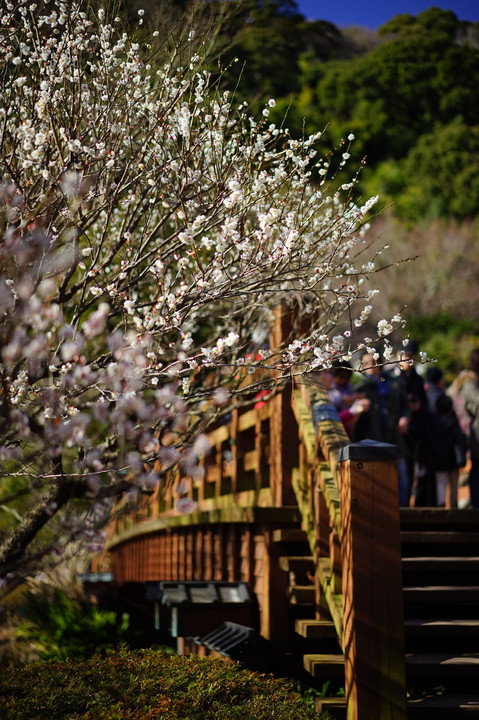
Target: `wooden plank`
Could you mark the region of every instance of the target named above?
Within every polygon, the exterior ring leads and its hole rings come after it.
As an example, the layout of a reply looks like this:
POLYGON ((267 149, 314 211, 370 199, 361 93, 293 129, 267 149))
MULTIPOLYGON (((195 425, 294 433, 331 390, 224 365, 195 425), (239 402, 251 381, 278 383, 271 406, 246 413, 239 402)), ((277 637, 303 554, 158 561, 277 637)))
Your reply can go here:
POLYGON ((255 471, 258 465, 258 454, 256 449, 254 449, 245 453, 243 457, 243 467, 245 471, 255 471))
POLYGON ((226 441, 230 438, 231 430, 230 423, 228 423, 212 430, 207 433, 208 438, 212 446, 215 446, 221 443, 226 441))
POLYGON ((239 534, 238 527, 236 524, 227 525, 227 545, 226 549, 227 555, 227 579, 232 582, 240 580, 240 551, 238 538, 239 534))
POLYGON ((272 531, 272 542, 279 543, 292 543, 307 542, 307 537, 305 531, 301 529, 297 528, 279 528, 272 531))
POLYGON ((333 621, 322 620, 300 619, 295 620, 295 632, 305 638, 310 639, 324 639, 337 637, 336 630, 333 621))
POLYGON ((279 567, 286 572, 295 572, 299 571, 305 574, 308 572, 314 574, 315 570, 315 564, 312 557, 304 556, 286 556, 280 556, 278 560, 279 567))
POLYGON ((434 508, 417 508, 400 508, 400 514, 401 526, 403 529, 424 528, 428 526, 431 529, 440 529, 441 527, 449 529, 465 530, 468 528, 474 530, 479 526, 479 509, 475 508, 467 508, 467 513, 462 509, 434 508))
POLYGON ((479 715, 479 695, 470 693, 458 695, 438 695, 415 698, 408 699, 408 717, 423 720, 424 717, 430 717, 423 714, 428 710, 435 711, 429 715, 432 718, 441 718, 448 717, 448 720, 456 720, 460 712, 460 717, 473 719, 479 715), (448 716, 444 714, 438 715, 440 711, 448 712, 448 716))
POLYGON ((330 517, 323 493, 319 488, 314 497, 315 505, 314 514, 315 512, 314 518, 316 541, 316 549, 318 557, 328 557, 330 553, 329 539, 330 531, 330 517))
POLYGON ((234 495, 222 496, 214 508, 215 500, 211 500, 213 507, 203 510, 198 510, 192 513, 180 515, 175 511, 156 520, 149 520, 132 527, 118 535, 110 539, 107 543, 106 549, 110 551, 122 544, 140 536, 180 526, 195 526, 216 523, 254 523, 278 525, 283 524, 295 525, 301 522, 301 513, 296 505, 277 507, 271 507, 267 502, 271 497, 269 488, 264 488, 260 491, 258 502, 265 503, 264 505, 249 504, 255 496, 255 490, 238 496, 239 503, 235 503, 234 495))
POLYGON ((439 620, 405 620, 405 631, 406 637, 439 637, 443 638, 450 637, 458 638, 466 636, 466 637, 479 636, 479 620, 469 619, 439 620))
POLYGON ((246 412, 240 413, 238 421, 238 431, 241 432, 251 428, 256 425, 257 414, 254 408, 246 412))
POLYGON ((432 605, 436 603, 473 604, 479 604, 479 586, 455 586, 433 585, 431 586, 405 587, 403 591, 405 602, 424 602, 432 605))
POLYGON ((190 581, 194 579, 194 562, 195 532, 193 528, 187 529, 186 542, 186 550, 185 571, 186 579, 190 581))
POLYGON ((307 406, 303 397, 301 390, 295 390, 292 397, 292 406, 296 419, 299 428, 301 440, 305 447, 307 453, 307 457, 310 464, 314 464, 316 457, 316 433, 310 409, 307 406))
POLYGON ((449 545, 451 544, 458 545, 462 544, 472 546, 479 546, 479 532, 474 532, 468 531, 464 532, 452 531, 441 531, 437 530, 427 531, 401 531, 401 541, 403 544, 410 543, 414 543, 426 545, 449 545))
POLYGON ((272 398, 267 404, 271 404, 270 435, 271 470, 270 482, 273 496, 273 505, 279 507, 292 504, 294 500, 294 493, 292 485, 292 477, 294 468, 298 466, 298 427, 291 406, 291 386, 286 386, 283 390, 272 398))
POLYGON ((172 580, 172 533, 168 532, 166 536, 165 561, 166 559, 165 574, 165 580, 172 580))
POLYGON ((286 574, 279 568, 278 561, 279 546, 274 537, 283 536, 282 530, 270 530, 267 525, 262 527, 265 541, 265 586, 263 615, 263 624, 265 635, 277 648, 287 649, 289 645, 289 625, 287 591, 288 579, 286 574))
POLYGON ((479 557, 473 556, 417 556, 413 557, 402 557, 402 563, 403 571, 414 576, 418 574, 422 576, 431 572, 443 573, 444 578, 450 577, 449 573, 462 573, 466 574, 469 573, 471 578, 475 577, 479 578, 479 557))
POLYGON ((159 554, 159 577, 158 579, 162 580, 166 580, 166 536, 164 532, 159 536, 159 543, 160 547, 159 554))
POLYGON ((230 437, 232 458, 231 463, 231 488, 233 497, 237 495, 239 481, 240 461, 238 451, 238 432, 239 412, 237 408, 233 408, 232 415, 232 419, 230 427, 231 432, 230 437))
POLYGON ((295 585, 289 587, 288 594, 291 604, 314 604, 315 598, 315 590, 314 585, 310 585, 302 586, 295 585))
POLYGON ((326 463, 322 462, 317 464, 318 481, 331 521, 331 526, 335 529, 338 534, 339 539, 341 539, 341 524, 340 497, 338 484, 329 467, 326 463))
POLYGON ((178 536, 177 556, 178 570, 178 580, 186 580, 186 528, 178 528, 176 532, 178 536))
POLYGON ((479 653, 463 653, 455 655, 449 654, 407 654, 406 656, 406 665, 408 676, 415 677, 433 675, 434 679, 438 680, 445 675, 449 677, 454 676, 479 678, 479 653))
POLYGON ((172 580, 179 580, 179 537, 177 529, 176 531, 172 531, 172 546, 171 553, 172 551, 171 567, 171 571, 170 576, 172 580))
POLYGON ((253 583, 253 561, 252 534, 250 528, 245 528, 241 534, 240 554, 241 560, 241 581, 246 582, 251 588, 253 583))
POLYGON ((226 542, 226 530, 225 526, 220 524, 215 526, 214 543, 214 579, 218 581, 222 581, 227 579, 227 564, 226 551, 227 547, 226 542))
POLYGON ((213 580, 213 529, 210 525, 204 528, 203 537, 203 580, 213 580))
POLYGON ((334 717, 336 718, 340 717, 342 718, 345 712, 346 708, 346 699, 343 697, 318 697, 315 702, 315 708, 316 712, 321 713, 328 712, 326 713, 334 712, 334 717), (338 711, 340 711, 342 715, 338 716, 338 711))
POLYGON ((334 528, 329 535, 330 549, 331 575, 330 584, 331 588, 334 594, 342 594, 342 554, 338 534, 334 528))
POLYGON ((335 625, 337 633, 341 646, 344 647, 343 634, 343 598, 341 594, 335 594, 332 589, 330 584, 331 576, 331 567, 329 558, 318 558, 317 563, 317 570, 316 575, 321 586, 325 601, 332 619, 335 625))
POLYGON ((194 580, 202 580, 204 576, 203 574, 204 570, 204 528, 200 527, 196 533, 195 544, 195 552, 194 575, 194 580))
POLYGON ((307 654, 303 656, 303 663, 304 667, 314 678, 326 681, 331 679, 340 680, 344 679, 345 667, 344 656, 340 654, 307 654))
POLYGON ((343 575, 344 638, 346 695, 348 707, 348 720, 369 720, 373 717, 383 720, 407 720, 405 673, 399 511, 396 462, 392 460, 368 460, 366 448, 362 460, 345 460, 341 464, 340 473, 343 575))

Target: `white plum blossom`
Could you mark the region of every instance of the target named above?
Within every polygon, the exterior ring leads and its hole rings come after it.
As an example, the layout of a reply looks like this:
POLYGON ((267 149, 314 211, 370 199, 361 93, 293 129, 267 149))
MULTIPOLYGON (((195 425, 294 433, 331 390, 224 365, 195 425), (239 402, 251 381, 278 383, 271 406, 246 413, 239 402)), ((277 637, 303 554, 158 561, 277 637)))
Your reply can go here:
MULTIPOLYGON (((5 496, 21 519, 10 537, 0 542, 0 577, 34 573, 43 556, 75 539, 96 547, 103 541, 98 525, 105 522, 114 498, 125 497, 136 502, 143 492, 161 492, 164 475, 174 465, 194 480, 203 478, 201 459, 209 450, 205 433, 196 436, 195 423, 200 417, 202 428, 249 390, 237 378, 263 371, 268 388, 310 371, 329 367, 335 358, 353 356, 357 331, 369 321, 375 289, 368 286, 376 269, 362 234, 376 197, 359 206, 351 201, 356 180, 330 191, 324 182, 337 164, 349 161, 349 152, 340 150, 336 161, 316 157, 321 132, 297 141, 288 131, 234 108, 229 93, 222 93, 207 69, 203 40, 186 31, 158 61, 158 39, 140 43, 100 8, 96 14, 84 2, 52 0, 33 11, 13 13, 2 5, 0 12, 0 48, 2 132, 0 136, 0 447, 0 506, 5 496), (297 316, 280 344, 266 347, 279 307, 297 316), (48 523, 56 543, 41 540, 40 530, 48 523), (6 486, 22 489, 18 498, 6 486), (301 335, 295 327, 310 328, 301 335)), ((377 335, 382 338, 404 323, 400 315, 378 322, 377 335)), ((194 511, 191 497, 179 497, 178 507, 194 511)), ((273 98, 265 101, 265 115, 276 105, 273 98)))
POLYGON ((394 328, 393 329, 393 325, 386 320, 384 319, 383 319, 378 322, 377 330, 380 337, 388 335, 392 333, 394 328))

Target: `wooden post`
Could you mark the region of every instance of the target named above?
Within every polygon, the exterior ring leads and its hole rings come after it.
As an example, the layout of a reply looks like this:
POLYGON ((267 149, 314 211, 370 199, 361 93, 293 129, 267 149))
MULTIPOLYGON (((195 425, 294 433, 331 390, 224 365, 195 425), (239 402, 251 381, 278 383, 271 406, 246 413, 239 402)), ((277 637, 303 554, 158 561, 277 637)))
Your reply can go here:
POLYGON ((295 498, 292 483, 293 468, 297 467, 299 463, 298 454, 298 430, 291 406, 291 387, 287 386, 270 401, 272 409, 270 424, 271 462, 271 486, 274 506, 279 507, 294 504, 295 498))
POLYGON ((288 585, 288 578, 287 573, 279 567, 279 553, 278 544, 273 541, 274 530, 270 530, 265 527, 263 532, 265 541, 264 570, 264 590, 261 635, 274 643, 275 647, 286 648, 289 638, 288 607, 287 589, 288 585))
POLYGON ((344 637, 347 720, 407 720, 406 698, 404 631, 397 465, 397 447, 367 440, 343 448, 340 454, 341 540, 343 579, 344 637))
POLYGON ((339 540, 338 534, 335 529, 331 529, 329 537, 330 560, 331 572, 331 578, 330 583, 331 589, 334 594, 342 594, 342 559, 341 546, 339 540))
MULTIPOLYGON (((285 385, 282 390, 271 399, 270 439, 271 457, 271 487, 273 499, 273 505, 277 507, 294 504, 295 498, 292 482, 292 469, 299 466, 298 451, 298 429, 291 406, 291 385, 285 385)), ((291 334, 292 320, 291 310, 280 305, 275 309, 275 321, 272 328, 270 342, 273 349, 278 349, 291 334)))
POLYGON ((238 408, 233 408, 232 412, 231 431, 230 439, 232 444, 231 450, 232 452, 232 469, 231 482, 232 486, 231 488, 233 496, 238 493, 240 467, 239 466, 238 445, 238 432, 239 412, 238 408))

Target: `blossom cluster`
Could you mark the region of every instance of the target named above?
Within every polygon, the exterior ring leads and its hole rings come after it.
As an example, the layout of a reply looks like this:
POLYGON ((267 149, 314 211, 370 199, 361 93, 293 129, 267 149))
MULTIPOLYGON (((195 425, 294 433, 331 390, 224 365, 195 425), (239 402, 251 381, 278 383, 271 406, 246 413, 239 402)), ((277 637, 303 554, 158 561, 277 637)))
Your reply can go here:
MULTIPOLYGON (((157 489, 164 469, 180 461, 191 476, 199 473, 204 444, 193 437, 215 414, 222 387, 230 398, 241 391, 237 366, 267 368, 276 379, 328 367, 336 357, 349 358, 366 344, 354 344, 354 335, 368 320, 374 291, 369 278, 375 271, 374 259, 364 261, 366 219, 376 200, 354 203, 355 181, 335 188, 331 156, 319 156, 321 132, 300 141, 268 121, 270 98, 259 120, 249 116, 244 105, 238 108, 207 70, 205 56, 193 49, 191 36, 172 45, 122 32, 120 23, 101 9, 96 16, 86 5, 53 0, 39 7, 27 2, 8 3, 0 12, 0 67, 4 83, 0 90, 0 208, 2 228, 0 282, 1 395, 0 454, 6 469, 0 478, 0 491, 34 482, 51 514, 61 507, 51 494, 71 485, 68 496, 101 504, 116 492, 157 489), (309 330, 277 347, 264 348, 275 307, 282 303, 304 314, 309 330)), ((377 336, 386 339, 403 320, 399 317, 379 322, 377 336)), ((341 152, 340 167, 348 161, 352 133, 341 152)))

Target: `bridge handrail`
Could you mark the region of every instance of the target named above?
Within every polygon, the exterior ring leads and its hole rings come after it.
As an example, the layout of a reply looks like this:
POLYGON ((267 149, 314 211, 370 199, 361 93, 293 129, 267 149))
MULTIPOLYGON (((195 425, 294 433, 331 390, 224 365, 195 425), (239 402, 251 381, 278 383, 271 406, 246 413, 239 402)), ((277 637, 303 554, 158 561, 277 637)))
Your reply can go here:
POLYGON ((350 720, 377 717, 383 720, 406 720, 406 705, 400 536, 396 457, 396 447, 375 443, 351 444, 339 418, 332 409, 326 391, 319 385, 303 384, 293 392, 293 408, 298 424, 300 443, 300 464, 294 485, 316 567, 316 605, 318 618, 332 616, 345 657, 346 698, 350 720))
POLYGON ((289 403, 283 393, 279 393, 264 401, 254 397, 249 405, 233 407, 229 419, 206 433, 212 448, 201 461, 202 477, 191 478, 179 467, 168 473, 164 484, 150 495, 139 494, 134 500, 126 498, 117 505, 115 512, 115 522, 110 528, 109 548, 136 535, 147 533, 163 527, 223 521, 232 522, 242 516, 245 520, 261 507, 265 518, 269 507, 271 518, 276 510, 278 521, 294 504, 292 490, 288 493, 289 480, 285 471, 288 461, 281 457, 285 450, 281 441, 276 440, 275 448, 271 448, 272 438, 279 435, 277 425, 289 403))

